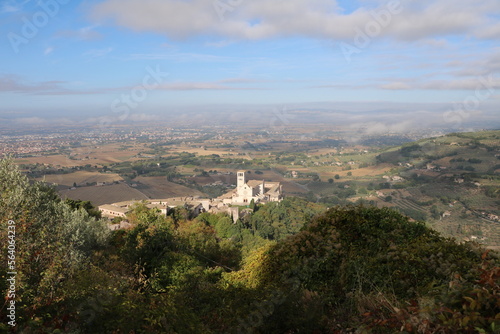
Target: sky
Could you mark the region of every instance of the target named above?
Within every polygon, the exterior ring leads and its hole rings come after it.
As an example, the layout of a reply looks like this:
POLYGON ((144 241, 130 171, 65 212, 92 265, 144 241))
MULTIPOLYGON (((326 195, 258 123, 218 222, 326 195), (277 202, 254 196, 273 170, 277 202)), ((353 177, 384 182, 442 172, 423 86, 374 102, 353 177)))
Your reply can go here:
POLYGON ((199 113, 210 119, 210 114, 248 112, 273 108, 277 110, 314 109, 349 119, 361 115, 385 115, 386 123, 393 119, 392 128, 402 123, 401 130, 431 124, 460 128, 480 124, 500 127, 500 0, 349 0, 88 0, 0 0, 0 123, 24 125, 102 121, 125 122, 153 121, 190 113, 199 113))

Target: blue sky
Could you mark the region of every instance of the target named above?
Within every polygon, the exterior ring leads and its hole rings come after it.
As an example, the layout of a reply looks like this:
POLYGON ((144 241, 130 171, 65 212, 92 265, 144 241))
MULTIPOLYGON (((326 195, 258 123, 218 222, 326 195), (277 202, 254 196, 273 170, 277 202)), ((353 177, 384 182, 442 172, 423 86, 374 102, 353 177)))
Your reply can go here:
POLYGON ((500 2, 496 0, 438 0, 346 1, 324 0, 105 0, 97 1, 45 0, 0 0, 0 122, 16 121, 28 124, 59 121, 94 121, 104 118, 150 120, 183 110, 200 110, 210 105, 230 106, 236 110, 240 106, 282 106, 306 108, 321 102, 323 107, 356 113, 372 105, 373 110, 401 108, 401 113, 415 118, 415 113, 433 114, 436 122, 459 125, 472 119, 497 120, 500 103, 500 2), (458 103, 466 103, 465 110, 441 116, 458 103), (152 81, 151 71, 161 72, 160 80, 152 81), (146 90, 145 81, 151 83, 146 90))

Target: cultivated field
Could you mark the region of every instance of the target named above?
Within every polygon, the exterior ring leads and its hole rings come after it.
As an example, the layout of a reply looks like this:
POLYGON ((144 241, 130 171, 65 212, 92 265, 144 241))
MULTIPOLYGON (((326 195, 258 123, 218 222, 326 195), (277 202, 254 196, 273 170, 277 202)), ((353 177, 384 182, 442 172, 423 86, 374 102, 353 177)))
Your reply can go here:
MULTIPOLYGON (((227 149, 220 149, 210 148, 206 149, 200 148, 178 147, 171 150, 171 152, 181 153, 184 152, 195 154, 202 156, 210 155, 214 154, 222 156, 224 155, 234 153, 232 152, 231 152, 227 149)), ((251 159, 245 155, 242 156, 238 156, 239 158, 246 159, 251 159)))
POLYGON ((90 201, 94 206, 132 200, 136 200, 149 199, 146 195, 136 189, 130 187, 123 183, 117 184, 106 186, 101 186, 83 187, 72 190, 65 190, 59 191, 59 193, 63 199, 68 198, 76 200, 90 201))
POLYGON ((118 174, 112 173, 105 173, 82 171, 78 171, 73 173, 67 174, 54 174, 46 175, 41 178, 36 179, 40 181, 43 180, 48 183, 53 183, 57 184, 71 187, 75 182, 79 186, 84 186, 88 183, 99 182, 113 183, 115 181, 122 181, 123 179, 118 174))
POLYGON ((345 180, 351 178, 347 175, 350 171, 353 177, 369 177, 369 178, 377 176, 382 176, 389 172, 390 170, 394 168, 394 165, 386 164, 378 164, 378 165, 366 167, 367 168, 361 168, 343 171, 338 168, 334 167, 321 167, 317 169, 318 173, 322 179, 326 180, 333 177, 334 175, 339 174, 345 180), (339 169, 337 170, 331 170, 333 169, 339 169))
POLYGON ((288 193, 304 193, 308 191, 308 190, 293 180, 288 178, 284 178, 281 174, 273 170, 262 170, 263 174, 259 175, 253 173, 248 176, 249 179, 255 179, 259 180, 263 179, 275 182, 280 182, 283 186, 283 190, 285 194, 288 193))
POLYGON ((24 158, 16 160, 17 163, 32 164, 37 163, 51 165, 59 167, 67 167, 91 165, 96 165, 101 166, 126 161, 134 161, 140 159, 135 157, 136 155, 145 149, 145 145, 141 144, 130 146, 124 149, 123 144, 116 143, 99 146, 89 146, 79 147, 71 149, 71 158, 67 155, 54 155, 24 158))
POLYGON ((87 159, 87 161, 72 160, 67 157, 69 156, 61 155, 51 155, 49 156, 31 157, 19 159, 16 160, 16 163, 25 164, 36 164, 36 163, 63 167, 84 166, 90 163, 87 159))
POLYGON ((171 182, 167 181, 166 177, 137 177, 132 182, 137 184, 137 190, 150 198, 157 199, 169 198, 173 197, 194 196, 206 196, 202 192, 188 187, 171 182))
POLYGON ((94 165, 95 164, 104 165, 112 163, 116 163, 126 161, 133 161, 139 159, 134 157, 145 149, 145 144, 131 145, 127 146, 125 150, 122 143, 114 143, 100 146, 91 146, 74 149, 72 153, 76 159, 85 159, 82 161, 88 161, 85 163, 94 165), (90 160, 85 160, 87 156, 90 160))

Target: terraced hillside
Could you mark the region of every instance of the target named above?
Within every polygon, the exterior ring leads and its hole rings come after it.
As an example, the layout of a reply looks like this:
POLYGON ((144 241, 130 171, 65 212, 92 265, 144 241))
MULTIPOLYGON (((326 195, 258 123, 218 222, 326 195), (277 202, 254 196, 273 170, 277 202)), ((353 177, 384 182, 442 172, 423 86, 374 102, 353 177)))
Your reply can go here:
POLYGON ((475 240, 493 247, 500 247, 500 131, 486 131, 471 133, 457 133, 435 138, 431 138, 407 144, 401 147, 389 149, 377 155, 377 161, 382 164, 391 163, 394 167, 389 175, 403 178, 404 182, 398 184, 390 182, 391 188, 397 188, 392 193, 394 198, 392 202, 404 212, 419 212, 425 214, 433 227, 448 235, 467 240, 475 240), (409 194, 403 195, 401 189, 405 189, 409 194))

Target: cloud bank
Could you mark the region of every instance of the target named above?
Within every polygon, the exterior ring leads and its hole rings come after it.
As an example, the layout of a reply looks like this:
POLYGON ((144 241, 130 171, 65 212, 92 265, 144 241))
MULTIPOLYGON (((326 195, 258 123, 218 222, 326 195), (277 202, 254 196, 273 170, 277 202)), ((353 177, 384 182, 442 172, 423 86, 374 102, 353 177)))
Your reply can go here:
POLYGON ((447 0, 421 0, 417 1, 403 0, 379 1, 364 2, 366 6, 349 13, 344 10, 340 1, 324 0, 235 0, 231 1, 219 0, 106 0, 92 7, 91 15, 96 21, 103 22, 110 20, 121 26, 138 31, 149 31, 163 34, 175 39, 182 39, 204 35, 216 35, 229 39, 252 40, 292 36, 339 40, 349 40, 355 37, 357 29, 364 29, 369 21, 384 20, 383 15, 392 6, 398 6, 397 14, 391 16, 380 35, 399 40, 414 41, 445 36, 461 35, 465 34, 479 39, 500 39, 500 26, 497 15, 500 14, 500 3, 496 0, 463 0, 459 1, 447 0))

